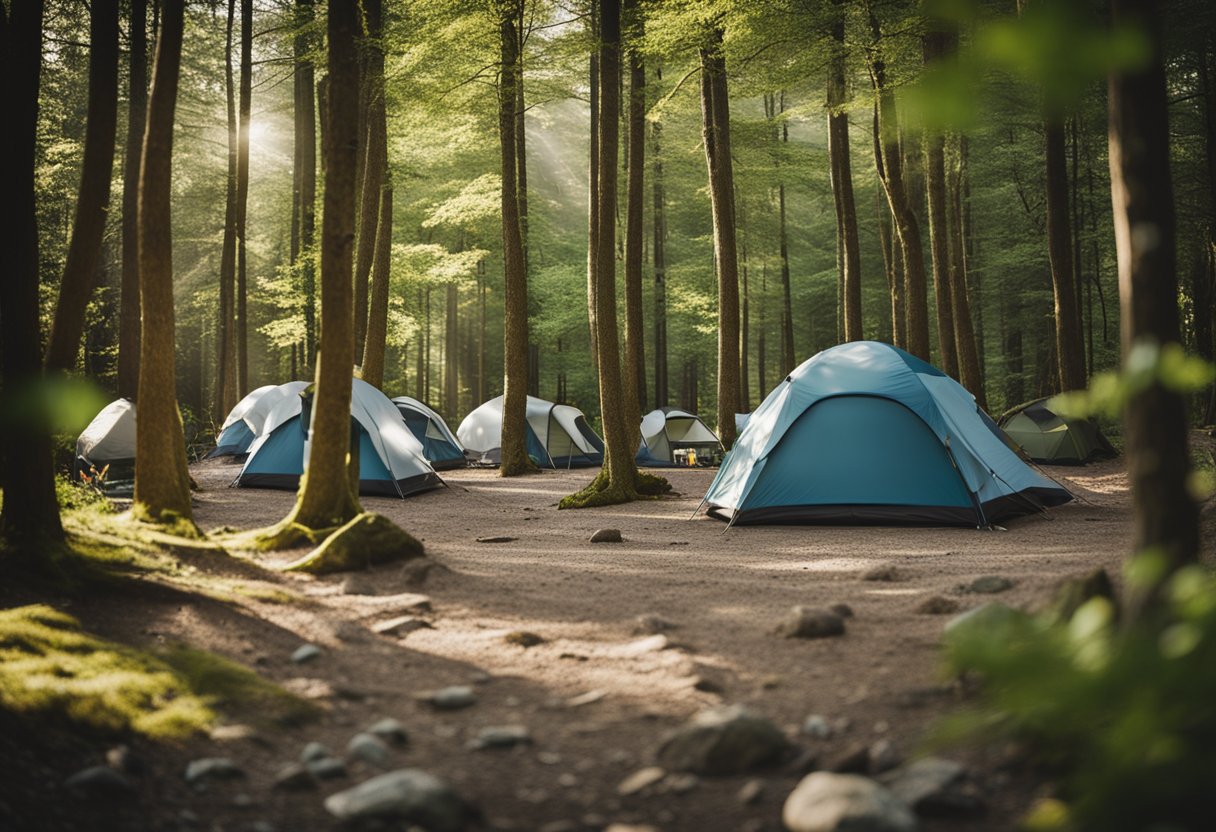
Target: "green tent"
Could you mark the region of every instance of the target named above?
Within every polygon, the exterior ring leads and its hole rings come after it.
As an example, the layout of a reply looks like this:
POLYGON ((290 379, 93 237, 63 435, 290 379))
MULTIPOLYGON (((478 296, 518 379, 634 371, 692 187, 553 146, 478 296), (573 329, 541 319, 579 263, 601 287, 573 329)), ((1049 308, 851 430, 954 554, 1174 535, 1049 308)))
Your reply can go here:
POLYGON ((1015 407, 1001 417, 998 424, 1009 436, 1034 462, 1061 465, 1083 465, 1095 460, 1113 458, 1118 454, 1103 434, 1095 420, 1067 418, 1053 411, 1048 405, 1049 398, 1042 398, 1015 407))

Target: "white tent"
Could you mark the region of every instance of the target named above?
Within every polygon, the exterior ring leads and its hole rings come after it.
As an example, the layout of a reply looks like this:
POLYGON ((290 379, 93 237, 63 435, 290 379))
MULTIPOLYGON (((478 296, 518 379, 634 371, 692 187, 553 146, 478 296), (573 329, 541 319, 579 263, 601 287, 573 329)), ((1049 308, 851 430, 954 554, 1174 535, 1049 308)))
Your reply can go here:
POLYGON ((436 470, 466 466, 466 460, 463 448, 440 414, 419 400, 406 396, 400 396, 392 399, 407 427, 422 446, 425 456, 436 470))
MULTIPOLYGON (((351 415, 359 427, 360 494, 401 497, 441 485, 442 481, 424 456, 422 446, 408 429, 395 405, 376 388, 358 379, 352 379, 351 415)), ((261 434, 250 447, 249 456, 235 482, 237 486, 295 489, 307 463, 311 431, 306 435, 302 418, 304 397, 297 395, 281 399, 267 415, 261 434)))
MULTIPOLYGON (((91 468, 100 471, 110 465, 106 479, 109 486, 133 481, 136 450, 136 405, 127 399, 118 399, 103 408, 78 437, 73 470, 74 478, 79 478, 81 473, 89 474, 91 468)), ((115 489, 107 487, 110 492, 117 493, 115 489)))
MULTIPOLYGON (((584 414, 577 408, 529 396, 526 407, 527 429, 527 449, 530 457, 539 467, 552 468, 584 467, 600 465, 603 461, 603 442, 587 423, 584 414)), ((475 461, 488 464, 499 464, 501 460, 501 443, 503 396, 485 403, 467 415, 458 429, 457 438, 475 461)))
POLYGON ((247 453, 254 440, 260 436, 267 417, 277 404, 285 398, 296 397, 309 386, 309 382, 293 381, 280 385, 266 385, 252 391, 233 407, 223 424, 214 449, 206 457, 210 458, 225 455, 241 455, 247 453))
POLYGON ((641 443, 636 458, 639 465, 661 467, 683 464, 676 459, 680 450, 692 450, 698 459, 710 462, 722 452, 721 444, 715 433, 696 415, 678 408, 664 407, 652 411, 643 418, 641 424, 641 443))

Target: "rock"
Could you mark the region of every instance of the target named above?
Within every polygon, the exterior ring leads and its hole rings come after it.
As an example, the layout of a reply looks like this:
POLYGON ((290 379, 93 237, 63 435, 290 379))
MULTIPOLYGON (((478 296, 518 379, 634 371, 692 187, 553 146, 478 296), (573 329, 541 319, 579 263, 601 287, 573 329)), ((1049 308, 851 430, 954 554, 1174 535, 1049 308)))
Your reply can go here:
POLYGON ((133 793, 135 788, 131 780, 119 772, 107 766, 94 766, 79 771, 67 778, 64 784, 69 791, 78 796, 85 798, 104 800, 120 799, 133 793))
POLYGON ((887 789, 872 780, 854 775, 815 772, 804 778, 787 798, 782 811, 782 819, 789 832, 915 832, 918 827, 916 817, 906 805, 887 789))
POLYGON ((504 642, 525 648, 529 648, 535 646, 545 643, 545 639, 537 634, 526 631, 514 631, 507 633, 504 637, 504 642))
POLYGON ((188 783, 197 784, 209 781, 244 779, 247 775, 235 762, 228 758, 218 757, 197 759, 189 763, 185 772, 185 778, 188 783))
POLYGON ((816 714, 812 714, 805 719, 801 727, 801 732, 816 739, 823 740, 830 738, 832 734, 832 730, 827 720, 823 716, 816 714))
POLYGON ((724 683, 710 675, 701 674, 694 678, 693 685, 693 689, 703 692, 716 694, 720 694, 724 693, 726 689, 724 683))
POLYGON ((878 779, 895 795, 920 815, 928 817, 945 817, 975 814, 983 810, 983 804, 977 796, 964 790, 965 769, 960 763, 936 757, 928 757, 911 762, 886 773, 878 779))
POLYGON ((789 747, 784 735, 766 718, 753 714, 738 706, 732 706, 704 711, 667 737, 660 746, 657 756, 659 764, 670 770, 712 775, 741 773, 778 760, 789 747))
POLYGON ((305 663, 316 659, 322 654, 322 650, 318 646, 311 644, 305 644, 295 650, 291 656, 291 661, 298 664, 305 663))
POLYGON ((347 776, 347 769, 344 761, 336 757, 328 756, 308 761, 305 765, 312 776, 320 780, 338 779, 347 776))
POLYGON ((399 746, 408 745, 409 735, 403 724, 394 718, 383 718, 374 723, 367 729, 368 733, 388 743, 399 746))
POLYGON ((829 759, 824 768, 828 771, 838 773, 860 774, 868 771, 870 758, 868 746, 862 744, 853 744, 829 759))
POLYGON ((336 793, 325 800, 325 808, 341 821, 354 825, 371 819, 381 819, 416 824, 432 832, 460 832, 478 813, 443 780, 417 769, 403 769, 375 777, 350 789, 336 793))
POLYGON ((257 736, 255 729, 251 726, 243 724, 231 724, 218 726, 211 730, 209 735, 211 740, 218 742, 227 742, 243 740, 255 740, 257 736))
POLYGON ((336 695, 335 688, 323 679, 299 677, 294 677, 283 682, 282 686, 290 692, 306 699, 314 700, 327 699, 336 695))
POLYGON ((342 641, 350 643, 364 643, 369 641, 369 633, 366 628, 352 621, 341 621, 336 624, 333 629, 333 633, 336 638, 342 641))
POLYGON ((669 631, 677 628, 677 626, 668 620, 656 614, 644 614, 638 616, 635 620, 634 633, 640 635, 653 635, 669 631))
POLYGON ((871 774, 879 774, 892 769, 899 765, 903 760, 890 740, 883 739, 874 743, 868 750, 868 767, 871 774))
POLYGON ((590 538, 590 543, 618 543, 623 541, 620 529, 606 528, 597 530, 590 538))
POLYGON ((433 629, 433 625, 422 619, 412 616, 401 616, 377 623, 372 626, 372 631, 380 635, 395 636, 404 636, 418 629, 429 628, 433 629))
POLYGON ((895 565, 891 563, 884 563, 873 567, 861 574, 862 581, 885 582, 892 582, 900 580, 901 576, 895 565))
POLYGON ((956 590, 962 593, 985 594, 995 594, 1003 592, 1013 587, 1013 582, 1006 578, 998 576, 984 576, 974 580, 968 584, 960 585, 956 590))
POLYGON ((740 789, 737 794, 737 798, 739 802, 745 805, 750 805, 758 802, 763 795, 765 788, 765 781, 757 779, 753 779, 746 782, 740 789))
POLYGON ((520 725, 508 725, 488 727, 481 730, 476 739, 469 744, 470 749, 477 750, 510 748, 520 745, 529 744, 533 741, 527 727, 520 725))
POLYGON ((307 763, 316 760, 332 756, 330 749, 321 743, 313 741, 308 743, 304 748, 300 756, 301 762, 307 763))
POLYGON ((133 752, 131 748, 123 743, 107 750, 106 755, 106 762, 108 766, 120 772, 128 774, 140 774, 144 768, 143 760, 133 752))
POLYGON ((477 702, 477 697, 472 688, 465 686, 451 686, 434 692, 426 697, 426 701, 435 708, 439 710, 457 710, 472 706, 477 702))
POLYGON ((855 617, 852 608, 848 604, 842 603, 838 603, 829 607, 829 611, 835 614, 842 619, 855 617))
POLYGON ((843 635, 845 631, 844 623, 840 616, 827 610, 799 605, 792 608, 791 612, 777 627, 776 634, 789 638, 804 638, 811 639, 843 635))
POLYGON ((360 733, 352 737, 347 746, 347 752, 349 756, 381 769, 387 769, 391 764, 392 755, 387 745, 380 739, 368 733, 360 733))
POLYGON ((1001 627, 1012 620, 1024 614, 1004 604, 997 602, 989 602, 978 607, 966 611, 949 620, 944 627, 944 632, 952 637, 957 637, 976 628, 977 633, 1001 627))
POLYGON ((1117 601, 1109 575, 1104 569, 1098 568, 1085 575, 1066 578, 1057 587, 1047 609, 1048 614, 1055 620, 1061 622, 1070 620, 1079 608, 1092 599, 1098 597, 1104 598, 1117 606, 1117 601))
POLYGON ((306 766, 298 763, 292 763, 281 769, 274 778, 273 789, 283 791, 307 791, 316 789, 316 781, 306 766))
POLYGON ((669 646, 668 637, 662 634, 656 634, 627 644, 617 649, 617 654, 624 657, 635 657, 664 650, 669 646))
POLYGON ((939 595, 935 595, 924 599, 915 609, 916 613, 930 615, 936 615, 951 614, 958 611, 959 605, 957 601, 939 595))
POLYGON ((594 689, 566 700, 565 705, 572 708, 580 707, 597 702, 603 699, 607 696, 607 692, 601 689, 594 689))
POLYGON ((512 542, 517 540, 517 537, 505 536, 488 536, 476 538, 476 542, 486 544, 496 544, 512 542))
POLYGON ((666 775, 666 771, 662 767, 652 766, 637 770, 620 783, 617 788, 617 793, 622 796, 627 796, 635 794, 661 781, 666 775))

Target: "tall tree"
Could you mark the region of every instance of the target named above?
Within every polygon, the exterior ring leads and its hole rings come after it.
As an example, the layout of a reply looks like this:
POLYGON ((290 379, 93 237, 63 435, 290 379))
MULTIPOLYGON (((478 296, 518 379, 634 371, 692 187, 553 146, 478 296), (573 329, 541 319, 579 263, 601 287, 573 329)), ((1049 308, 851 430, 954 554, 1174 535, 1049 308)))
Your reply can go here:
MULTIPOLYGON (((954 378, 959 377, 952 295, 950 280, 950 236, 947 224, 947 199, 945 165, 945 136, 941 130, 933 129, 925 137, 925 176, 938 338, 941 369, 954 378)), ((923 57, 927 68, 945 60, 950 41, 949 35, 936 21, 922 37, 923 57)))
POLYGON ((252 0, 241 0, 241 29, 239 95, 239 121, 235 219, 237 247, 236 309, 237 327, 236 344, 237 356, 237 397, 243 396, 249 390, 247 258, 247 230, 251 112, 251 94, 253 21, 252 0))
POLYGON ((138 228, 137 224, 139 169, 147 106, 147 0, 131 0, 128 37, 129 49, 128 80, 128 120, 124 153, 121 248, 122 259, 120 293, 119 346, 117 382, 119 396, 134 400, 138 391, 140 322, 138 256, 138 228))
POLYGON ((384 377, 392 247, 393 190, 391 182, 386 181, 381 190, 375 252, 372 266, 368 325, 361 364, 363 380, 377 387, 383 387, 384 377))
POLYGON ((526 404, 528 381, 528 288, 517 190, 516 111, 519 102, 516 85, 521 83, 517 23, 521 0, 502 0, 498 3, 501 58, 498 89, 499 123, 502 189, 501 193, 504 275, 504 394, 500 475, 513 476, 529 472, 535 468, 526 449, 526 404))
POLYGON ((219 284, 219 330, 216 341, 217 357, 216 416, 221 418, 228 413, 237 402, 239 388, 236 319, 237 183, 239 131, 233 63, 233 38, 237 0, 229 0, 227 13, 225 59, 225 86, 227 117, 227 169, 225 215, 221 252, 219 284))
POLYGON ((987 402, 967 280, 966 231, 962 193, 964 189, 962 184, 966 139, 960 136, 954 144, 955 150, 947 172, 947 216, 949 243, 949 269, 948 279, 952 308, 960 383, 975 396, 980 407, 987 410, 987 402))
POLYGON ((861 273, 857 218, 852 179, 849 140, 849 120, 845 105, 847 101, 845 27, 845 8, 843 0, 833 0, 834 11, 831 23, 832 53, 829 70, 827 100, 829 129, 828 138, 830 174, 837 219, 838 258, 841 266, 843 341, 863 340, 861 298, 861 273))
POLYGON ((314 366, 316 347, 316 310, 314 261, 316 181, 316 120, 314 67, 309 54, 313 39, 311 30, 315 17, 314 0, 296 0, 295 20, 296 30, 293 40, 294 70, 293 74, 295 103, 294 126, 295 162, 294 212, 298 218, 299 252, 303 257, 298 266, 304 305, 304 366, 310 368, 314 366))
POLYGON ((387 164, 387 131, 380 129, 384 119, 384 96, 383 5, 382 0, 365 0, 363 8, 366 25, 366 36, 362 53, 360 87, 364 132, 361 137, 362 157, 354 281, 355 323, 355 355, 363 356, 369 316, 368 296, 370 275, 377 245, 379 209, 387 164))
MULTIPOLYGON (((668 387, 667 311, 666 292, 666 261, 665 254, 666 238, 665 201, 661 150, 662 136, 662 124, 657 118, 651 123, 652 193, 653 198, 652 251, 654 274, 654 351, 655 407, 665 407, 668 403, 668 387)), ((661 67, 656 65, 654 70, 656 84, 662 80, 661 67)))
MULTIPOLYGON (((589 61, 589 150, 588 173, 589 188, 588 209, 588 255, 587 268, 588 314, 591 362, 593 367, 598 367, 598 331, 596 323, 597 306, 596 301, 598 282, 596 275, 598 246, 597 239, 599 225, 597 213, 598 171, 599 146, 600 90, 599 76, 600 72, 598 46, 593 46, 589 61)), ((593 45, 598 42, 598 0, 591 0, 588 27, 593 45)))
POLYGON ((48 370, 66 372, 75 368, 80 349, 86 311, 99 263, 110 195, 116 132, 118 85, 118 0, 93 0, 90 9, 90 36, 89 81, 85 144, 80 186, 73 226, 57 304, 47 346, 45 362, 48 370))
POLYGON ((1045 120, 1046 202, 1048 246, 1053 290, 1058 384, 1061 390, 1077 390, 1086 387, 1085 354, 1080 315, 1073 272, 1072 224, 1070 216, 1064 121, 1060 115, 1049 114, 1045 120))
MULTIPOLYGON (((782 179, 778 184, 778 242, 781 265, 782 303, 781 328, 781 374, 786 375, 792 372, 798 362, 795 350, 790 266, 786 214, 786 197, 785 184, 782 179)), ((783 90, 777 99, 770 98, 770 112, 774 115, 781 113, 780 136, 783 147, 788 143, 788 124, 784 117, 785 94, 783 90)))
POLYGON ((0 189, 5 195, 0 221, 0 239, 6 258, 5 278, 0 281, 0 367, 4 405, 5 430, 0 431, 0 485, 4 497, 0 517, 0 528, 8 545, 5 554, 29 561, 46 555, 38 545, 42 540, 58 541, 64 537, 55 492, 50 437, 43 419, 13 412, 18 401, 32 401, 41 378, 40 354, 31 346, 39 343, 39 252, 35 184, 37 131, 42 60, 42 25, 44 10, 42 0, 15 0, 0 10, 0 67, 6 80, 0 90, 0 99, 8 121, 0 139, 0 189))
POLYGON ((643 22, 637 0, 626 0, 625 11, 630 39, 629 60, 629 76, 626 219, 624 272, 626 317, 625 348, 625 367, 623 381, 625 419, 627 426, 639 425, 645 402, 646 380, 644 349, 644 335, 642 279, 644 221, 643 217, 645 149, 645 66, 637 45, 641 42, 643 22))
POLYGON ((190 521, 192 517, 191 495, 182 422, 176 399, 175 325, 171 223, 172 157, 174 125, 182 45, 184 0, 163 0, 142 157, 139 199, 139 244, 142 323, 134 501, 139 512, 154 522, 190 521))
POLYGON ((714 28, 708 33, 708 43, 700 49, 700 74, 703 141, 707 163, 711 201, 718 298, 717 433, 725 448, 731 449, 736 435, 734 415, 739 402, 739 282, 729 115, 729 100, 722 29, 714 28))
POLYGON ((367 189, 373 188, 377 197, 374 242, 370 278, 370 301, 367 311, 366 328, 361 341, 356 332, 355 355, 361 355, 362 379, 378 387, 383 384, 387 324, 392 235, 393 189, 387 155, 387 121, 383 39, 384 25, 382 0, 365 0, 364 7, 370 44, 366 64, 367 74, 364 80, 368 96, 367 133, 368 162, 364 168, 364 211, 367 211, 367 189), (371 179, 373 167, 378 170, 379 179, 371 179), (376 157, 373 163, 373 147, 376 157))
MULTIPOLYGON (((1154 0, 1111 0, 1113 22, 1143 32, 1151 47, 1151 57, 1143 66, 1114 71, 1109 80, 1109 162, 1122 313, 1122 345, 1126 367, 1135 351, 1180 343, 1177 294, 1174 203, 1170 164, 1167 82, 1162 57, 1162 7, 1154 0)), ((1171 571, 1195 560, 1198 552, 1198 512, 1186 485, 1189 463, 1185 401, 1181 394, 1166 387, 1159 378, 1129 397, 1124 414, 1125 444, 1133 501, 1134 547, 1137 552, 1153 551, 1164 557, 1171 571)), ((1141 615, 1153 607, 1159 585, 1138 589, 1132 601, 1133 612, 1141 615)))

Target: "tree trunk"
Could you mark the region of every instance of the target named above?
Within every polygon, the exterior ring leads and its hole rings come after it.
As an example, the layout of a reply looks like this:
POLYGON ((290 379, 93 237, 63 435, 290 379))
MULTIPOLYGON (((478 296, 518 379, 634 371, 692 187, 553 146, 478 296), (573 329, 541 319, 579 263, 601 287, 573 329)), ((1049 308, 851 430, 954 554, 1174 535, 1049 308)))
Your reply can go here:
MULTIPOLYGON (((653 171, 653 209, 654 317, 655 383, 655 408, 667 406, 669 393, 668 370, 665 246, 666 239, 665 204, 662 160, 660 155, 662 130, 661 123, 657 120, 651 124, 653 171)), ((655 66, 655 82, 662 82, 661 67, 655 66)))
POLYGON ((718 291, 717 434, 728 451, 733 445, 736 434, 734 415, 739 399, 739 306, 733 172, 731 155, 728 96, 725 59, 722 49, 723 31, 714 29, 708 46, 701 49, 701 81, 702 131, 707 163, 712 212, 718 291))
POLYGON ((240 119, 239 124, 236 198, 237 279, 236 283, 237 353, 237 399, 249 391, 247 267, 247 254, 246 239, 249 172, 251 106, 251 51, 253 32, 252 0, 241 0, 242 17, 239 92, 240 119))
POLYGON ((523 81, 519 76, 519 41, 516 26, 519 0, 515 0, 502 13, 500 22, 501 70, 499 88, 499 123, 502 175, 502 220, 504 275, 504 397, 500 472, 502 476, 513 476, 529 472, 533 467, 526 448, 526 402, 528 378, 528 290, 525 268, 517 189, 516 110, 518 103, 516 85, 523 81))
MULTIPOLYGON (((39 0, 15 0, 0 9, 0 65, 6 81, 0 91, 7 123, 0 139, 0 189, 6 197, 0 201, 0 238, 6 258, 4 279, 0 279, 0 368, 6 405, 19 399, 32 400, 41 381, 39 308, 39 249, 35 181, 39 92, 42 58, 43 3, 39 0)), ((64 539, 55 490, 50 437, 43 418, 10 419, 0 434, 0 484, 4 497, 0 517, 0 529, 8 546, 0 557, 7 563, 19 556, 25 564, 35 564, 48 555, 40 543, 64 539)))
MULTIPOLYGON (((1170 170, 1167 85, 1162 58, 1162 10, 1156 0, 1111 0, 1113 23, 1145 32, 1153 49, 1151 59, 1141 68, 1112 73, 1109 85, 1109 159, 1122 314, 1122 346, 1126 368, 1135 350, 1179 343, 1174 205, 1170 170)), ((1129 397, 1124 412, 1125 446, 1133 499, 1134 551, 1154 552, 1165 559, 1169 572, 1195 561, 1198 553, 1198 511, 1187 487, 1189 464, 1184 397, 1156 380, 1129 397)), ((1133 618, 1142 617, 1156 605, 1163 582, 1132 589, 1133 618)))
POLYGON ((1046 203, 1048 242, 1054 300, 1057 377, 1060 391, 1080 390, 1086 387, 1084 344, 1081 333, 1080 317, 1073 277, 1073 259, 1071 221, 1069 215, 1068 182, 1063 121, 1050 115, 1045 122, 1046 144, 1046 203))
POLYGON ((384 57, 381 41, 384 27, 382 0, 365 0, 364 6, 371 43, 367 76, 364 80, 368 94, 367 134, 368 160, 364 170, 364 198, 366 207, 366 189, 374 188, 377 195, 377 215, 371 226, 375 229, 370 278, 370 303, 365 312, 365 328, 361 340, 357 337, 355 347, 362 369, 362 378, 377 387, 383 386, 392 248, 393 189, 387 155, 387 120, 384 75, 384 57), (374 167, 379 174, 379 180, 370 180, 374 167))
POLYGON ((852 180, 849 138, 849 120, 845 106, 847 98, 846 76, 845 20, 842 0, 833 0, 835 15, 832 23, 833 51, 829 72, 827 103, 829 114, 828 140, 831 182, 836 212, 842 294, 843 341, 849 342, 863 339, 860 253, 856 210, 852 180))
POLYGON ((129 35, 129 72, 128 121, 124 155, 122 221, 122 259, 117 384, 119 396, 134 400, 138 390, 140 325, 137 218, 139 167, 147 104, 147 0, 131 0, 129 35))
POLYGON ((142 158, 139 200, 139 242, 142 324, 134 500, 138 510, 156 523, 192 519, 191 495, 182 422, 176 401, 175 338, 171 225, 172 149, 183 31, 183 0, 163 0, 161 28, 158 36, 142 158))
POLYGON ((957 159, 950 165, 947 177, 947 204, 949 247, 949 289, 952 305, 960 383, 975 396, 980 407, 987 411, 987 403, 976 340, 967 285, 967 262, 964 238, 965 234, 961 196, 962 162, 962 144, 966 140, 959 138, 957 159))
POLYGON ((376 248, 372 266, 369 314, 364 350, 361 362, 363 380, 379 388, 383 387, 384 375, 392 248, 393 186, 387 179, 382 185, 377 225, 376 248))
POLYGON ((751 412, 750 395, 749 352, 750 326, 750 305, 748 273, 747 240, 745 218, 741 210, 739 220, 741 266, 741 295, 740 340, 739 400, 736 406, 736 412, 751 412))
MULTIPOLYGON (((781 351, 782 361, 781 372, 784 377, 792 372, 797 363, 797 355, 795 351, 788 242, 786 218, 785 184, 782 180, 778 185, 779 228, 778 232, 779 254, 781 262, 782 305, 781 328, 781 351)), ((788 125, 783 119, 781 125, 781 140, 783 144, 788 143, 788 125)), ((779 98, 780 113, 784 113, 784 91, 779 98)))
POLYGON ((450 419, 454 419, 458 411, 458 360, 459 356, 458 335, 458 286, 454 283, 449 283, 446 288, 445 333, 446 337, 445 359, 446 361, 444 399, 445 416, 450 419))
POLYGON ((956 337, 949 270, 950 243, 947 219, 944 156, 944 137, 940 132, 926 137, 925 152, 926 186, 929 216, 929 225, 940 361, 940 368, 957 380, 959 372, 956 350, 956 337))
MULTIPOLYGON (((880 240, 883 246, 884 260, 891 303, 892 331, 892 345, 902 349, 907 349, 907 320, 903 293, 904 284, 901 253, 898 236, 890 210, 890 203, 886 202, 887 211, 883 211, 881 206, 877 206, 880 240)), ((879 106, 877 100, 873 106, 872 126, 873 152, 879 181, 884 182, 886 177, 879 120, 879 106)))
POLYGON ((760 299, 759 332, 757 340, 757 379, 758 399, 761 403, 768 394, 766 341, 767 321, 766 311, 767 307, 767 264, 761 263, 761 292, 760 299))
MULTIPOLYGON (((591 365, 598 368, 598 352, 597 347, 598 331, 596 321, 596 295, 598 284, 596 273, 598 244, 597 239, 599 225, 597 213, 598 209, 599 107, 599 57, 596 51, 592 53, 589 65, 590 90, 589 95, 590 105, 589 110, 590 126, 588 175, 589 179, 587 288, 588 292, 588 315, 591 365)), ((599 36, 595 21, 598 0, 592 0, 590 23, 593 39, 599 36)))
POLYGON ((299 220, 299 246, 304 259, 300 266, 301 284, 304 301, 304 348, 303 365, 311 370, 315 366, 317 339, 315 270, 314 265, 316 178, 316 117, 314 67, 308 55, 312 38, 300 31, 312 26, 315 12, 312 0, 297 0, 296 13, 297 32, 294 42, 297 103, 295 140, 299 155, 299 187, 297 197, 299 220))
MULTIPOLYGON (((631 427, 640 423, 642 413, 645 408, 646 374, 645 369, 642 283, 643 277, 644 220, 643 216, 645 149, 645 66, 637 47, 629 49, 629 94, 627 172, 627 215, 625 237, 625 266, 624 270, 626 327, 625 338, 625 365, 623 388, 626 425, 631 427)), ((629 31, 638 42, 642 34, 637 0, 628 0, 626 13, 638 16, 629 31)))
POLYGON ((217 352, 216 419, 221 421, 237 403, 238 377, 237 362, 236 307, 235 297, 236 293, 237 180, 239 131, 232 57, 232 47, 236 0, 229 0, 226 30, 225 65, 225 84, 228 130, 228 146, 225 219, 221 253, 219 287, 219 330, 216 341, 217 352))
POLYGON ((98 271, 110 195, 115 144, 118 86, 118 0, 93 0, 90 9, 90 44, 88 102, 83 162, 76 211, 56 308, 50 332, 45 361, 48 371, 68 372, 75 369, 80 348, 87 305, 92 296, 94 278, 98 271))
POLYGON ((363 153, 361 171, 354 281, 355 355, 363 356, 368 324, 369 309, 368 305, 369 279, 377 246, 379 209, 387 164, 387 148, 385 132, 379 127, 385 120, 383 30, 383 0, 364 0, 363 5, 367 28, 360 81, 360 95, 365 104, 363 115, 364 132, 361 137, 363 153))

